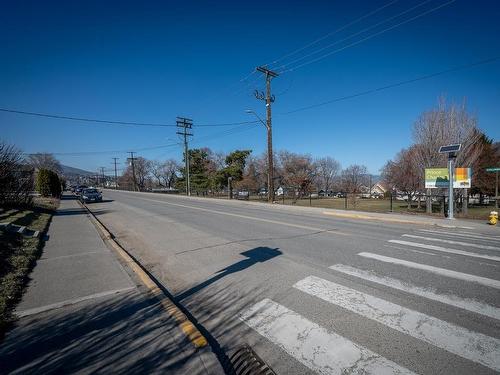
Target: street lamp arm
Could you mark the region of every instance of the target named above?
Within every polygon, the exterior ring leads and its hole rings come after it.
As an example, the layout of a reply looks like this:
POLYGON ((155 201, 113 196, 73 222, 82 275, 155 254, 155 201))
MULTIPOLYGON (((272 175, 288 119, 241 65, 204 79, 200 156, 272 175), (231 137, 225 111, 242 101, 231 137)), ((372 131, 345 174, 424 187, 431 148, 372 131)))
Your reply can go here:
POLYGON ((264 122, 258 114, 252 110, 247 110, 244 112, 249 113, 255 115, 260 122, 267 128, 265 129, 268 129, 268 125, 264 122))

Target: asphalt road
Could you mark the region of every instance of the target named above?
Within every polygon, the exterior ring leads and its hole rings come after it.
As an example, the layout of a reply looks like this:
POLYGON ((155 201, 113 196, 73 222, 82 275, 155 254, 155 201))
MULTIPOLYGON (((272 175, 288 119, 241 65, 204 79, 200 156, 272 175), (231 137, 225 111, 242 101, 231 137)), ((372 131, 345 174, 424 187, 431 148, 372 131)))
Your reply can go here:
POLYGON ((124 247, 131 251, 175 296, 228 352, 247 342, 279 374, 348 374, 352 373, 375 374, 407 373, 430 374, 488 374, 500 372, 500 229, 486 226, 475 229, 460 229, 338 218, 323 214, 322 210, 287 209, 247 203, 154 194, 104 191, 104 203, 91 204, 91 208, 124 247))

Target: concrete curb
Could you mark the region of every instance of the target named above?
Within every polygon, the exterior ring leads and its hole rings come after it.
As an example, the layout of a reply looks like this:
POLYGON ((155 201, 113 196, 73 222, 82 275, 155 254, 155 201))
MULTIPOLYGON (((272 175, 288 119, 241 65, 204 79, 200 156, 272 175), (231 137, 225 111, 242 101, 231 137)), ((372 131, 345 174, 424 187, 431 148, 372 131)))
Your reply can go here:
POLYGON ((165 288, 159 282, 149 275, 148 271, 126 250, 115 240, 113 235, 85 204, 79 201, 77 202, 85 209, 92 223, 93 223, 104 242, 110 247, 137 276, 148 290, 148 294, 158 299, 166 313, 175 320, 181 330, 196 349, 198 358, 205 369, 212 368, 218 368, 221 370, 216 373, 224 373, 222 365, 206 339, 191 320, 188 317, 163 290, 165 288))

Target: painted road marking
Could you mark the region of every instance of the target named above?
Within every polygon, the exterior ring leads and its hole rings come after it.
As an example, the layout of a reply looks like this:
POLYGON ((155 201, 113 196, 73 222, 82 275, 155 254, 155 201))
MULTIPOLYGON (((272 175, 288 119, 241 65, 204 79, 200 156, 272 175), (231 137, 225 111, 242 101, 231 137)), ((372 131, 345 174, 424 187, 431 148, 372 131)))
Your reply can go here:
POLYGON ((500 340, 483 334, 471 331, 467 329, 387 301, 314 276, 310 276, 298 282, 293 286, 297 289, 360 315, 385 325, 393 329, 443 349, 449 352, 498 371, 500 370, 500 340))
POLYGON ((465 281, 478 283, 479 284, 497 289, 500 289, 500 281, 479 276, 459 272, 437 267, 413 262, 372 253, 366 252, 361 252, 357 255, 367 258, 373 259, 384 262, 389 263, 406 266, 407 267, 427 271, 436 274, 465 281))
POLYGON ((500 239, 500 237, 494 236, 483 235, 478 233, 474 233, 452 232, 442 231, 423 229, 419 229, 420 232, 424 232, 440 234, 442 235, 454 237, 465 237, 469 239, 473 239, 472 238, 481 240, 498 242, 500 239))
POLYGON ((85 301, 100 298, 125 292, 130 291, 136 289, 134 286, 126 288, 111 290, 93 294, 73 299, 71 299, 52 304, 30 309, 15 312, 18 317, 24 317, 40 313, 47 311, 56 309, 75 304, 85 301))
POLYGON ((405 234, 403 234, 402 237, 405 237, 417 239, 421 239, 429 241, 441 242, 446 243, 460 245, 482 249, 500 251, 500 247, 470 243, 463 242, 451 240, 443 239, 432 237, 427 237, 415 235, 405 234))
POLYGON ((349 234, 330 229, 325 229, 314 227, 301 225, 297 224, 287 223, 282 221, 267 219, 251 216, 210 209, 188 205, 168 202, 162 200, 158 200, 145 198, 138 198, 138 199, 161 203, 169 205, 207 212, 246 219, 263 222, 280 225, 303 229, 310 230, 316 232, 322 232, 331 234, 335 234, 349 236, 349 234))
POLYGON ((346 265, 340 264, 329 266, 330 269, 359 278, 405 292, 425 298, 447 304, 462 309, 500 320, 500 308, 484 303, 474 299, 467 299, 456 295, 437 293, 434 289, 421 287, 392 278, 384 276, 380 276, 373 272, 360 269, 346 265))
POLYGON ((240 315, 241 320, 297 360, 312 370, 322 374, 345 374, 349 373, 378 374, 414 374, 411 371, 337 334, 328 331, 324 328, 293 311, 269 299, 264 299, 240 315))
POLYGON ((500 256, 494 256, 482 254, 474 253, 466 251, 454 249, 446 248, 440 246, 430 245, 412 242, 407 241, 395 240, 389 240, 388 242, 402 245, 415 247, 438 251, 442 252, 449 253, 466 256, 475 258, 486 259, 496 261, 500 261, 500 256))

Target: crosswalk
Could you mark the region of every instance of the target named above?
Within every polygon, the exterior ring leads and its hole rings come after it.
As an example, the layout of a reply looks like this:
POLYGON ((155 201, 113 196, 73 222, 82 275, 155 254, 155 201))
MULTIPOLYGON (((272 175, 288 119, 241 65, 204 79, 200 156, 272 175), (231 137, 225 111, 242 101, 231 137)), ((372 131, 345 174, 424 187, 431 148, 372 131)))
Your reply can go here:
MULTIPOLYGON (((463 232, 420 229, 416 232, 387 240, 387 244, 396 244, 398 255, 385 255, 380 251, 356 253, 360 266, 337 263, 324 268, 336 276, 350 276, 349 281, 358 280, 360 284, 374 285, 382 294, 383 298, 363 292, 363 288, 350 287, 311 274, 292 285, 294 289, 324 302, 329 306, 342 309, 362 319, 383 325, 389 329, 462 358, 474 364, 500 372, 500 340, 497 332, 489 335, 428 314, 405 306, 399 299, 397 303, 390 301, 395 290, 421 300, 422 305, 435 304, 459 315, 463 311, 474 315, 477 320, 498 327, 500 322, 500 301, 482 297, 488 295, 498 296, 500 288, 500 268, 498 268, 498 278, 480 275, 477 267, 473 267, 474 272, 467 273, 457 270, 453 262, 467 260, 481 265, 485 260, 494 270, 500 266, 500 236, 463 232), (455 290, 441 291, 433 285, 422 285, 422 279, 411 280, 412 270, 428 276, 428 280, 440 280, 447 285, 452 285, 455 290), (414 248, 427 250, 429 255, 442 255, 441 266, 435 265, 426 253, 416 261, 407 259, 415 259, 414 248), (485 292, 463 297, 463 285, 469 285, 476 290, 485 292), (386 274, 388 269, 397 271, 408 276, 397 278, 386 274), (370 263, 372 269, 367 269, 366 262, 370 263)), ((321 374, 413 374, 415 369, 407 368, 359 343, 315 322, 313 317, 303 316, 291 309, 267 297, 241 313, 239 317, 244 323, 314 372, 321 374)))

